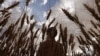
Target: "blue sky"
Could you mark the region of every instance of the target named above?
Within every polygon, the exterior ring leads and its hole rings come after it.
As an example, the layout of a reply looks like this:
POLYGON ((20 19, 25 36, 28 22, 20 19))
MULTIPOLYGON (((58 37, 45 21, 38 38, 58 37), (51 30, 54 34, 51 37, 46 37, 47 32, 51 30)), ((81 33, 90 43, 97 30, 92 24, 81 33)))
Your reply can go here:
MULTIPOLYGON (((33 0, 35 1, 28 6, 32 9, 32 14, 34 14, 36 21, 40 21, 40 22, 45 20, 44 16, 43 18, 44 12, 48 12, 58 1, 59 3, 59 0, 33 0), (43 4, 44 3, 46 4, 43 4)), ((25 1, 23 0, 22 0, 22 4, 20 5, 23 5, 25 1)))
POLYGON ((43 16, 44 12, 46 12, 50 10, 59 0, 48 0, 46 4, 42 5, 42 3, 45 1, 41 0, 36 0, 33 4, 32 3, 30 7, 32 8, 33 12, 34 16, 35 14, 36 20, 37 21, 44 21, 44 17, 43 16))
MULTIPOLYGON (((39 22, 45 22, 46 21, 46 17, 45 19, 47 13, 50 9, 56 5, 56 3, 60 2, 60 0, 31 0, 31 1, 28 7, 28 13, 33 14, 34 15, 34 19, 39 22), (44 18, 44 16, 45 16, 45 17, 44 18)), ((16 1, 20 1, 20 6, 15 8, 16 9, 11 10, 13 14, 11 15, 13 15, 12 18, 11 22, 15 22, 20 15, 20 14, 24 8, 26 0, 5 0, 5 1, 2 5, 3 9, 5 7, 9 7, 10 5, 16 1), (16 19, 15 20, 15 18, 16 18, 16 19), (13 19, 14 19, 14 20, 13 21, 13 19)), ((38 25, 42 24, 40 23, 41 24, 36 24, 38 25)))
MULTIPOLYGON (((44 17, 43 16, 44 12, 46 12, 50 10, 53 6, 55 6, 56 3, 60 1, 60 0, 31 0, 32 3, 32 1, 34 2, 29 5, 29 6, 32 10, 32 12, 30 13, 34 14, 35 17, 37 21, 44 21, 44 17)), ((22 9, 25 4, 26 0, 6 0, 6 1, 3 6, 6 7, 7 7, 13 3, 15 1, 20 1, 21 3, 20 2, 21 8, 22 9)))
MULTIPOLYGON (((52 16, 55 16, 59 18, 61 17, 62 19, 64 17, 62 12, 60 12, 62 11, 57 9, 60 7, 60 9, 64 7, 66 8, 64 9, 71 11, 71 13, 75 12, 76 10, 77 12, 80 16, 81 18, 83 16, 82 13, 87 14, 87 13, 83 11, 85 10, 82 3, 92 2, 88 4, 89 5, 90 4, 92 8, 93 6, 94 8, 92 1, 93 3, 93 0, 87 0, 89 1, 85 0, 31 0, 34 2, 29 5, 29 6, 32 11, 30 11, 30 14, 31 12, 34 16, 35 20, 41 22, 45 21, 44 14, 45 13, 49 11, 53 6, 54 8, 53 9, 53 13, 51 14, 56 13, 52 16), (59 6, 60 4, 61 6, 62 7, 59 6), (58 12, 58 16, 57 14, 58 12)), ((2 5, 5 7, 9 6, 11 4, 15 1, 19 1, 17 0, 6 0, 7 4, 6 2, 5 5, 2 5)), ((18 0, 21 1, 21 6, 22 4, 21 8, 17 8, 20 10, 24 9, 23 8, 22 6, 24 6, 26 1, 27 0, 18 0)), ((14 9, 14 11, 16 11, 14 16, 14 14, 13 13, 14 17, 18 15, 20 15, 20 13, 18 14, 17 12, 16 14, 17 10, 18 9, 14 9)), ((27 11, 29 12, 29 10, 27 11)), ((59 21, 61 21, 60 19, 59 21)))

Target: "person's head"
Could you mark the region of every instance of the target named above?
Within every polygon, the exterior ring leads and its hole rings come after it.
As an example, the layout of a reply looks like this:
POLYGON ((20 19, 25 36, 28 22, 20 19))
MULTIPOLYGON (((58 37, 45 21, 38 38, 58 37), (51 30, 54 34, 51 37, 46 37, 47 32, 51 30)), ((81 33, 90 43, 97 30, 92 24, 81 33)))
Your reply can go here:
POLYGON ((54 40, 56 35, 57 35, 57 31, 55 27, 50 27, 52 28, 48 28, 47 31, 47 36, 52 40, 54 40))

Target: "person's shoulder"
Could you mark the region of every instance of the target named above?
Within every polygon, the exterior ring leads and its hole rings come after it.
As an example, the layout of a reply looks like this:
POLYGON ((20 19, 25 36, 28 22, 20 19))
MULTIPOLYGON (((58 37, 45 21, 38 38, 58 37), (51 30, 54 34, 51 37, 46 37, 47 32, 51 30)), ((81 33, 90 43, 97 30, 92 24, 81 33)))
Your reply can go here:
POLYGON ((45 45, 49 42, 45 41, 43 42, 41 42, 40 45, 45 45))

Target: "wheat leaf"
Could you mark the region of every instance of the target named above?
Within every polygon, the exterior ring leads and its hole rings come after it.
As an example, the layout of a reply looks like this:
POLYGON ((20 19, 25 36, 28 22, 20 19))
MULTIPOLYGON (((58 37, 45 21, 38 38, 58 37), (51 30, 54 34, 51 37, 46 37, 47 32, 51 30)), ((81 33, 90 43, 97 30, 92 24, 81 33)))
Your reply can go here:
POLYGON ((67 10, 63 9, 62 10, 67 17, 68 15, 68 18, 72 21, 74 21, 73 15, 72 17, 71 15, 67 10))
POLYGON ((15 2, 7 8, 5 9, 7 10, 11 9, 17 6, 17 4, 18 6, 20 2, 15 2))
POLYGON ((26 6, 28 6, 30 1, 32 0, 26 0, 26 6))
POLYGON ((47 16, 47 20, 48 20, 51 14, 52 10, 50 10, 47 16))
POLYGON ((55 18, 49 23, 48 27, 48 29, 55 20, 55 18))

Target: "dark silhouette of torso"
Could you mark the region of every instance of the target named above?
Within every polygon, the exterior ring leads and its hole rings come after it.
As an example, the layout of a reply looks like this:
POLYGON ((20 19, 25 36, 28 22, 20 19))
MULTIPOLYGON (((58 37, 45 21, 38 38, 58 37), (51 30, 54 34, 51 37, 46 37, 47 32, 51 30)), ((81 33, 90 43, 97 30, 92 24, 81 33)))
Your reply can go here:
POLYGON ((37 53, 37 56, 64 56, 63 46, 59 43, 55 41, 50 40, 46 40, 46 41, 40 44, 40 47, 37 53))

